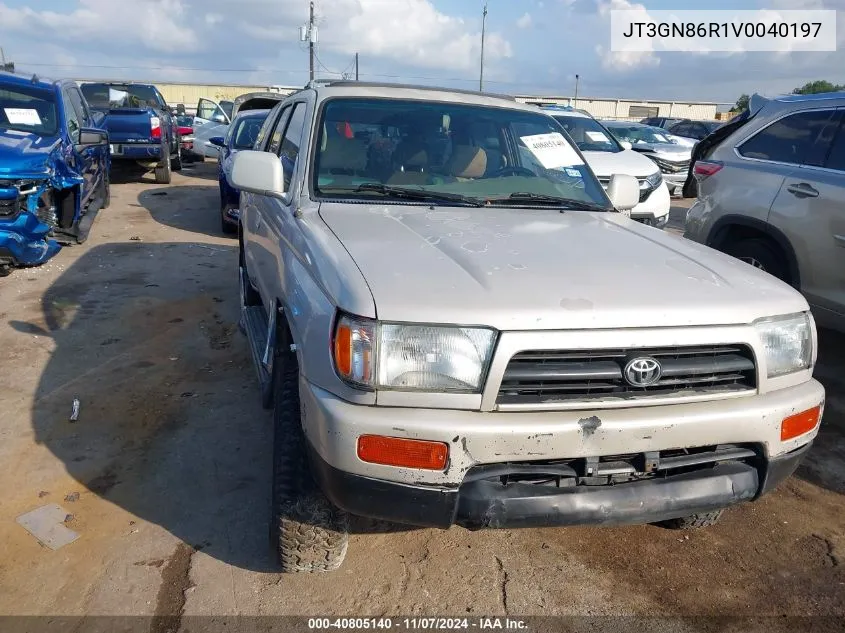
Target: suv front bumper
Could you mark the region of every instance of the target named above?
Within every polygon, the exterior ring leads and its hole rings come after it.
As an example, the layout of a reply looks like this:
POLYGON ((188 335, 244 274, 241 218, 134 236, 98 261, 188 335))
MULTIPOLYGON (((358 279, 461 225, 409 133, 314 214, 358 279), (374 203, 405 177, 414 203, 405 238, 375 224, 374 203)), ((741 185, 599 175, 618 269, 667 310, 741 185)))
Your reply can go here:
POLYGON ((817 433, 817 429, 786 442, 779 440, 782 419, 824 403, 824 390, 816 380, 765 394, 683 404, 572 411, 485 412, 353 405, 301 379, 300 388, 304 429, 311 448, 311 461, 318 483, 334 504, 352 513, 403 523, 445 527, 455 523, 486 527, 644 523, 709 511, 760 497, 793 472, 817 433), (495 485, 477 467, 634 454, 719 445, 753 445, 760 450, 756 460, 722 462, 709 468, 610 486, 556 487, 516 483, 495 485), (449 444, 449 463, 444 471, 418 470, 368 463, 357 458, 357 437, 367 434, 437 441, 449 444))

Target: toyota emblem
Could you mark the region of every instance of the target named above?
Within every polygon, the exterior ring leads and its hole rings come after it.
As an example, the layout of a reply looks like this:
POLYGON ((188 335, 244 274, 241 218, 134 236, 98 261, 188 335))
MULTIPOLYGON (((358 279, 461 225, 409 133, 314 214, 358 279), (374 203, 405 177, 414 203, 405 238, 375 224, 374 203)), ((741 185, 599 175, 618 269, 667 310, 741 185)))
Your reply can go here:
POLYGON ((662 375, 662 369, 660 364, 656 359, 649 357, 632 358, 625 366, 624 371, 625 380, 632 386, 637 387, 647 387, 652 385, 659 381, 662 375))

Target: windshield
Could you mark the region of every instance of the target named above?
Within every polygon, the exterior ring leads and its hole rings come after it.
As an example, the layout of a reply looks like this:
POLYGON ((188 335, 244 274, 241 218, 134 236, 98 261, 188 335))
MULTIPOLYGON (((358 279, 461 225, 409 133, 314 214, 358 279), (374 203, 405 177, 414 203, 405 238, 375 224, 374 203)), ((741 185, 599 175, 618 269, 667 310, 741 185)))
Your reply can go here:
POLYGON ((35 88, 0 85, 0 129, 17 131, 37 134, 41 136, 55 136, 58 131, 56 102, 54 93, 49 91, 35 88))
POLYGON ((622 147, 602 125, 590 117, 561 115, 554 115, 555 119, 564 127, 581 151, 595 151, 616 153, 622 151, 622 147))
POLYGON ((654 144, 656 143, 669 144, 673 143, 665 129, 643 125, 623 124, 609 122, 606 123, 607 129, 611 131, 616 138, 623 141, 628 141, 634 145, 641 144, 654 144))
POLYGON ((546 114, 511 109, 451 103, 390 99, 335 98, 327 101, 320 116, 317 151, 314 162, 315 191, 324 197, 398 199, 397 187, 433 195, 440 194, 454 198, 467 197, 484 203, 512 196, 524 200, 533 195, 573 200, 598 206, 608 211, 612 208, 601 186, 576 150, 560 131, 559 125, 546 114))
POLYGON ((81 89, 89 104, 95 108, 123 109, 132 108, 159 108, 160 104, 157 96, 152 86, 137 85, 105 84, 82 84, 81 89))
POLYGON ((240 150, 249 149, 253 148, 259 132, 267 116, 263 117, 252 117, 241 119, 238 123, 233 136, 234 138, 232 145, 233 149, 240 150))

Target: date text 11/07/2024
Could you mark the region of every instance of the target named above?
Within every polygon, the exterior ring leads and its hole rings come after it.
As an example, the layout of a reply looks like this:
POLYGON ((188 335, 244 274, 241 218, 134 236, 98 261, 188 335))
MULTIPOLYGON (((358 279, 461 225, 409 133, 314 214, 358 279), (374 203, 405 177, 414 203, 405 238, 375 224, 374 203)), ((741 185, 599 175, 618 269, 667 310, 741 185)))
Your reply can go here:
POLYGON ((528 624, 525 620, 509 618, 491 617, 457 618, 426 617, 390 618, 383 617, 375 618, 358 617, 350 618, 308 618, 308 630, 336 630, 349 631, 384 630, 407 631, 427 630, 436 631, 459 630, 507 630, 529 632, 528 624))

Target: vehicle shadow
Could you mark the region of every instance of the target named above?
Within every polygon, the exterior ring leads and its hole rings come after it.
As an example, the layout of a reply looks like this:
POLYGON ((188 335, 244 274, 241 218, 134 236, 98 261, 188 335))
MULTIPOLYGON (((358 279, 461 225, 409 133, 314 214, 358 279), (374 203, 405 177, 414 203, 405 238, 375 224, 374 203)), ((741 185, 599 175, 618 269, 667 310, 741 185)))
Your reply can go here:
MULTIPOLYGON (((10 322, 15 330, 51 337, 55 349, 40 378, 31 414, 35 441, 47 448, 78 483, 84 496, 86 489, 136 517, 157 525, 210 556, 240 568, 270 572, 279 571, 268 543, 271 483, 272 414, 262 409, 247 345, 236 325, 239 314, 236 277, 237 248, 195 243, 116 243, 93 247, 57 279, 43 296, 41 317, 31 322, 10 322), (68 421, 74 398, 81 402, 78 422, 68 421)), ((352 531, 369 533, 402 529, 365 520, 353 520, 352 531)), ((75 517, 85 526, 85 504, 74 506, 75 517)))
POLYGON ((163 225, 203 235, 218 237, 230 237, 222 232, 219 205, 219 191, 217 187, 198 185, 178 185, 174 186, 162 186, 145 190, 138 195, 138 203, 148 211, 153 219, 163 225))
POLYGON ((813 376, 824 385, 826 391, 825 410, 819 433, 811 450, 797 471, 797 476, 819 486, 841 494, 845 494, 845 335, 831 330, 819 329, 819 345, 818 362, 813 376))

